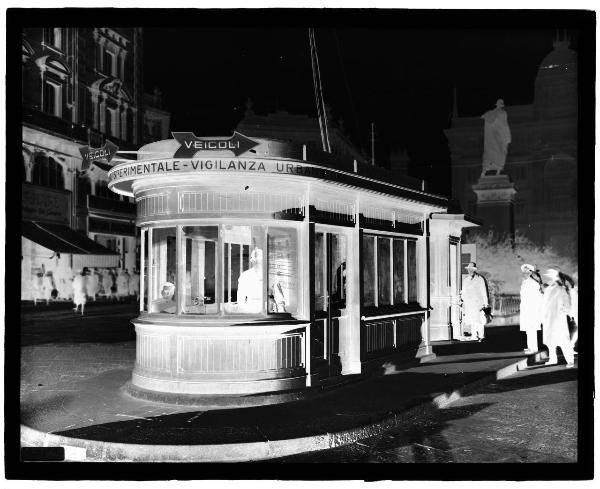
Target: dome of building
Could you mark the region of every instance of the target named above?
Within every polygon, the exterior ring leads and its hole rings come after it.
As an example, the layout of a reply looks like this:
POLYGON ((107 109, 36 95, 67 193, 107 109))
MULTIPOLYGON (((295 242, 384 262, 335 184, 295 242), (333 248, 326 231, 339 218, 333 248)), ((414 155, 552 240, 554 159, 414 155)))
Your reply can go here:
POLYGON ((538 72, 538 76, 542 76, 550 74, 554 75, 556 74, 568 72, 576 72, 577 66, 577 53, 569 48, 570 42, 569 40, 556 40, 553 44, 554 50, 545 57, 541 63, 538 72))

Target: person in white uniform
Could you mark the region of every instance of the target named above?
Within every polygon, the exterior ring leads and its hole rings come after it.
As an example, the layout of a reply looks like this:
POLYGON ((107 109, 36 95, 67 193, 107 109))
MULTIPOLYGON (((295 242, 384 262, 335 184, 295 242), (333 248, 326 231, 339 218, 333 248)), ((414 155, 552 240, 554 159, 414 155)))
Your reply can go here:
POLYGON ((533 265, 528 264, 524 264, 520 267, 523 274, 523 279, 520 291, 520 330, 525 332, 527 337, 527 347, 524 353, 534 353, 539 350, 538 339, 538 331, 541 330, 541 309, 543 297, 543 286, 540 278, 533 265))
POLYGON ((487 288, 485 280, 481 275, 477 273, 477 268, 476 263, 472 262, 467 265, 466 269, 469 275, 463 282, 460 295, 462 304, 463 314, 463 324, 470 327, 472 338, 482 342, 485 335, 484 329, 486 322, 486 316, 483 309, 488 307, 489 302, 487 288))
POLYGON ((117 292, 118 300, 120 301, 128 296, 129 290, 129 277, 125 270, 119 269, 118 274, 116 280, 117 292))
POLYGON ((91 268, 87 274, 88 269, 83 269, 86 271, 86 275, 85 288, 87 296, 91 298, 96 302, 96 297, 98 293, 99 285, 99 278, 94 269, 95 268, 91 268))
POLYGON ((80 306, 81 308, 81 315, 85 314, 84 313, 84 309, 86 302, 86 292, 85 288, 86 284, 86 276, 87 270, 85 267, 82 272, 78 273, 74 276, 72 284, 73 288, 73 301, 75 306, 73 309, 76 313, 80 306))
POLYGON ((133 270, 129 280, 129 294, 130 296, 134 296, 136 297, 136 301, 139 300, 140 286, 140 276, 137 270, 133 270))
POLYGON ((560 347, 567 363, 567 368, 574 368, 574 352, 570 337, 567 317, 571 310, 571 303, 569 294, 564 284, 560 279, 560 271, 556 266, 548 269, 544 275, 548 279, 549 285, 544 292, 542 307, 543 338, 544 344, 549 348, 549 359, 546 365, 554 365, 558 363, 557 352, 557 348, 560 347))
POLYGON ((262 311, 263 289, 262 262, 263 255, 261 250, 255 247, 251 253, 249 261, 250 267, 249 269, 241 273, 238 279, 238 290, 237 295, 238 309, 240 312, 257 313, 262 311))

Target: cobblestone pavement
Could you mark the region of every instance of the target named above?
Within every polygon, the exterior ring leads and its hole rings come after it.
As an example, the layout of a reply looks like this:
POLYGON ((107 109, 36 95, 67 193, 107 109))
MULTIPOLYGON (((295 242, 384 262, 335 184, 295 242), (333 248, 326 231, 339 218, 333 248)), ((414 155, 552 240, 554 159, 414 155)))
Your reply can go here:
POLYGON ((564 365, 553 367, 538 367, 523 371, 501 381, 496 382, 472 395, 461 399, 444 409, 438 410, 434 415, 408 421, 405 425, 378 436, 366 439, 348 446, 272 460, 277 463, 319 462, 323 463, 378 463, 447 462, 469 463, 486 462, 542 462, 547 463, 577 462, 577 369, 565 369, 564 365))

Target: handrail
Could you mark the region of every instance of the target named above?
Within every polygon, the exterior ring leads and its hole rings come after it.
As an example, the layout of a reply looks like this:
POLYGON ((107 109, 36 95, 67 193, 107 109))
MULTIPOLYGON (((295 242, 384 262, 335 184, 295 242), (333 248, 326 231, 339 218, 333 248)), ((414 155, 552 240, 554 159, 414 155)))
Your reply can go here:
POLYGON ((372 316, 366 317, 368 316, 361 316, 361 320, 364 321, 374 320, 381 319, 385 319, 389 318, 396 317, 426 313, 428 309, 421 309, 423 310, 412 311, 408 312, 394 313, 384 315, 372 316))

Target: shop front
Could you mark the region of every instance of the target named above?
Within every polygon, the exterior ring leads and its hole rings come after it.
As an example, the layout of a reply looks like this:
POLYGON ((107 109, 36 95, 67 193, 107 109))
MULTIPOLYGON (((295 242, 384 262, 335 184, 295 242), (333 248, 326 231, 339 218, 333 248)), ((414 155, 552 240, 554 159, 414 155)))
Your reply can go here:
POLYGON ((184 143, 173 139, 149 144, 141 148, 136 162, 122 160, 109 171, 109 188, 118 193, 136 198, 137 224, 141 229, 141 292, 139 317, 133 320, 136 331, 136 360, 131 383, 135 390, 194 395, 247 394, 297 389, 318 384, 329 378, 360 373, 388 358, 431 356, 429 329, 430 286, 428 228, 432 213, 446 213, 447 199, 424 192, 419 185, 396 185, 359 173, 355 164, 333 166, 328 153, 307 154, 306 147, 256 138, 245 152, 232 151, 223 138, 211 146, 205 141, 197 152, 180 157, 184 143))
POLYGON ((70 221, 71 192, 23 183, 22 188, 21 259, 21 300, 44 300, 59 299, 68 300, 73 294, 71 282, 74 274, 81 273, 84 268, 109 268, 118 266, 119 256, 114 252, 71 228, 70 221))

